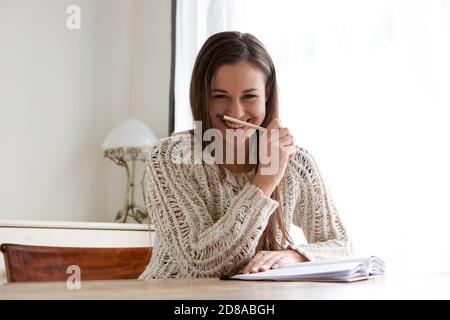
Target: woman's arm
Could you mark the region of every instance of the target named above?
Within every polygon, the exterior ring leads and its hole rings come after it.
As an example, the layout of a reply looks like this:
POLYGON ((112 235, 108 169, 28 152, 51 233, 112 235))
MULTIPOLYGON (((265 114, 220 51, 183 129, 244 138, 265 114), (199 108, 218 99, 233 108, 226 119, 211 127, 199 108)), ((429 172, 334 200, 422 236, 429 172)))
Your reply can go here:
POLYGON ((292 169, 295 171, 301 192, 294 211, 293 218, 293 223, 302 228, 308 244, 296 245, 290 245, 286 248, 294 250, 301 254, 311 261, 329 259, 343 257, 352 255, 352 244, 337 212, 331 196, 321 175, 314 159, 310 153, 302 148, 298 148, 296 155, 292 162, 292 169))
POLYGON ((264 195, 261 189, 254 185, 249 183, 231 200, 228 209, 222 214, 220 219, 214 223, 212 216, 201 197, 199 187, 187 172, 198 165, 173 164, 172 149, 177 147, 172 138, 163 141, 153 149, 148 159, 147 175, 148 191, 146 202, 147 206, 161 239, 165 244, 181 268, 190 274, 198 276, 216 276, 222 273, 232 273, 246 260, 250 259, 254 253, 258 240, 266 226, 270 216, 278 206, 277 202, 264 195))

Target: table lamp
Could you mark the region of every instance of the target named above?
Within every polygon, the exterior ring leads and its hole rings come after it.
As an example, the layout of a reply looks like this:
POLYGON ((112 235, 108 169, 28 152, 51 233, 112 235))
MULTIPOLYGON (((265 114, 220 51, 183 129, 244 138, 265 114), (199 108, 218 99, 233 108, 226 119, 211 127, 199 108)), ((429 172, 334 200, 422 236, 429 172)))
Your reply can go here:
MULTIPOLYGON (((150 219, 146 210, 135 204, 135 190, 136 186, 135 179, 135 173, 136 161, 141 161, 145 162, 147 154, 150 151, 150 147, 155 144, 158 140, 152 130, 142 121, 135 119, 129 119, 122 122, 107 135, 103 142, 102 147, 105 157, 108 158, 118 165, 125 168, 127 177, 127 185, 124 204, 122 208, 116 215, 115 221, 125 223, 129 217, 134 219, 137 223, 151 223, 150 219)), ((145 170, 140 183, 142 187, 143 197, 145 202, 144 178, 145 170)))

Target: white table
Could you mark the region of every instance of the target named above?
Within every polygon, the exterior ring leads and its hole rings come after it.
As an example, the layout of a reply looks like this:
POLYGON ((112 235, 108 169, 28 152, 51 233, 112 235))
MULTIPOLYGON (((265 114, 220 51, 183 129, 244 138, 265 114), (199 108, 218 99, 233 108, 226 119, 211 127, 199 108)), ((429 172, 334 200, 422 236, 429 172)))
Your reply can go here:
POLYGON ((81 290, 68 290, 65 283, 19 283, 0 286, 0 299, 164 299, 196 299, 213 300, 218 299, 231 300, 324 299, 450 299, 450 273, 431 273, 418 275, 387 275, 383 277, 369 280, 351 283, 282 282, 232 281, 225 281, 217 279, 169 279, 147 280, 143 281, 135 280, 91 281, 81 282, 81 290))

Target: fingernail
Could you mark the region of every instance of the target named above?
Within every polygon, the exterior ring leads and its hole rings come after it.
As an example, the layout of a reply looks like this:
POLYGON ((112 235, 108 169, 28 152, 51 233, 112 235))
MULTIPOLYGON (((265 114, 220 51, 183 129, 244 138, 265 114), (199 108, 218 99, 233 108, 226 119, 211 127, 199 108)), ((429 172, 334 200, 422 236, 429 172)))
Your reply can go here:
POLYGON ((279 265, 277 264, 275 264, 271 267, 274 269, 280 268, 279 267, 279 265))
POLYGON ((257 268, 256 267, 252 267, 251 270, 252 272, 256 272, 257 270, 257 268))
POLYGON ((261 266, 260 268, 265 270, 269 269, 269 266, 265 265, 261 266))

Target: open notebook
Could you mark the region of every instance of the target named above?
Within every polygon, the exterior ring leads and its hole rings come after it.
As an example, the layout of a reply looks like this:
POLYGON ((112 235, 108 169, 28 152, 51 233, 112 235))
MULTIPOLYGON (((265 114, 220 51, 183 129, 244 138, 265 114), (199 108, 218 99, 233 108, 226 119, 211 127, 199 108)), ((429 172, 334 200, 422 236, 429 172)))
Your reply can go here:
POLYGON ((234 280, 275 280, 312 281, 350 282, 367 279, 373 276, 384 274, 385 268, 385 264, 382 260, 375 256, 350 258, 311 262, 296 263, 277 269, 273 269, 263 272, 254 273, 243 275, 237 275, 227 278, 234 280))

